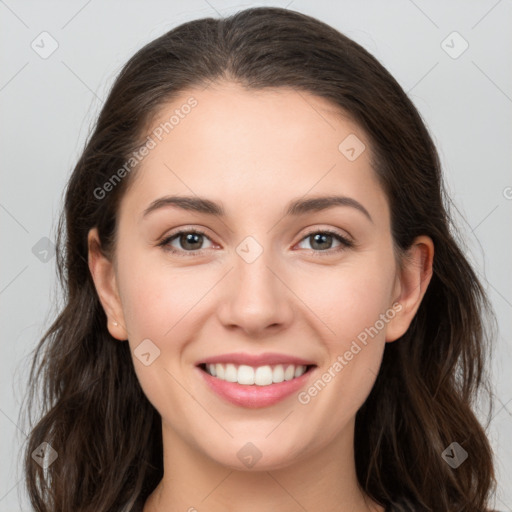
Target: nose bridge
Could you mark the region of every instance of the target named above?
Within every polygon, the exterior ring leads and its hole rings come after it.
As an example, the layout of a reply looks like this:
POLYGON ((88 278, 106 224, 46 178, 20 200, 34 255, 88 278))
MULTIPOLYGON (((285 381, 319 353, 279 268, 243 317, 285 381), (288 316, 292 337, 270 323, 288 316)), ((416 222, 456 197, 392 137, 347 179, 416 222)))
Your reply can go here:
POLYGON ((219 309, 221 320, 225 325, 236 325, 248 332, 256 332, 270 326, 285 324, 290 320, 292 311, 290 302, 290 295, 287 291, 286 287, 275 274, 279 272, 280 265, 276 260, 270 246, 270 237, 266 237, 264 244, 260 243, 255 236, 247 236, 236 246, 233 261, 234 267, 229 280, 223 303, 219 309))

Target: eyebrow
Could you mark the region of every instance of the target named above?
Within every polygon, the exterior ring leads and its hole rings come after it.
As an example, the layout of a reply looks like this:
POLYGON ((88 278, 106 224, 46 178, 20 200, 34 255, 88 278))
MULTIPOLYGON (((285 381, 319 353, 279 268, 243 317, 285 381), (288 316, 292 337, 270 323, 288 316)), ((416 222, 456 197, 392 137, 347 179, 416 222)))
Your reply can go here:
MULTIPOLYGON (((316 212, 328 209, 337 206, 344 206, 353 208, 362 213, 373 223, 373 219, 366 208, 356 200, 352 198, 344 196, 322 196, 306 199, 301 199, 293 200, 289 203, 285 212, 285 216, 297 216, 312 212, 316 212)), ((213 201, 195 196, 164 196, 152 202, 143 212, 143 218, 156 210, 169 206, 173 206, 184 210, 211 215, 219 217, 226 217, 225 211, 222 205, 213 201)))

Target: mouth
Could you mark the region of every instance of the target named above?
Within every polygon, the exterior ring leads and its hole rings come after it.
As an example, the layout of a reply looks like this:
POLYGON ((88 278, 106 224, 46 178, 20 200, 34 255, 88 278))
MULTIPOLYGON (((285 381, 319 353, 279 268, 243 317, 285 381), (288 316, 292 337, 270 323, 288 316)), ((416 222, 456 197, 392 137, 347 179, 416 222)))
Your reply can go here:
POLYGON ((264 387, 295 380, 300 378, 305 374, 312 371, 317 365, 284 364, 253 366, 229 363, 219 363, 213 364, 201 363, 197 367, 213 378, 226 382, 238 384, 242 386, 254 386, 264 387))
POLYGON ((196 366, 197 374, 206 385, 207 389, 222 400, 238 407, 250 408, 254 409, 269 407, 295 395, 303 388, 307 386, 309 381, 314 378, 317 365, 283 364, 257 366, 229 363, 201 363, 196 366))
POLYGON ((310 360, 290 354, 270 352, 255 354, 239 352, 212 356, 196 362, 195 368, 200 379, 205 383, 208 390, 221 399, 239 407, 252 408, 259 408, 268 407, 290 398, 304 387, 313 379, 318 367, 315 361, 310 360))

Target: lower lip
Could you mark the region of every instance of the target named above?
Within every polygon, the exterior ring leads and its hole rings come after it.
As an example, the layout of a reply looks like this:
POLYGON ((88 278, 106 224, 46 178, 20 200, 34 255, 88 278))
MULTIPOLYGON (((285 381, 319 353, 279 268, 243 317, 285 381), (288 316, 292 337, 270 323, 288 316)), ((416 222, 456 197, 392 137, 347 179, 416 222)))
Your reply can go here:
POLYGON ((242 385, 238 383, 228 382, 212 376, 208 373, 200 368, 196 367, 210 388, 218 395, 229 402, 236 405, 249 408, 260 408, 270 406, 277 403, 296 392, 303 387, 316 367, 311 368, 301 376, 290 380, 265 386, 251 385, 242 385))

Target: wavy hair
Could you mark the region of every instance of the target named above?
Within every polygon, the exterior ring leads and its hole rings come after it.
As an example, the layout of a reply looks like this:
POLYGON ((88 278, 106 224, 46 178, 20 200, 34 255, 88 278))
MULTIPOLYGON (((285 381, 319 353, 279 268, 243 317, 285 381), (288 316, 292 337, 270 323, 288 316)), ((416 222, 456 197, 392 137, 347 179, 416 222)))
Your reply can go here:
POLYGON ((473 411, 480 390, 490 390, 486 364, 490 355, 494 316, 482 284, 465 255, 463 243, 454 226, 436 148, 417 109, 391 74, 363 47, 323 22, 291 10, 261 7, 244 10, 224 19, 205 18, 184 23, 145 45, 126 64, 117 77, 68 182, 57 237, 57 268, 64 299, 60 312, 31 355, 28 400, 30 431, 23 458, 25 485, 36 512, 79 512, 127 511, 139 509, 163 476, 161 417, 143 393, 135 373, 128 344, 112 339, 88 266, 88 230, 97 226, 102 249, 107 256, 114 254, 118 206, 137 168, 102 198, 96 193, 144 142, 148 126, 162 107, 185 90, 227 80, 251 90, 286 86, 324 98, 364 129, 371 146, 372 165, 390 204, 392 237, 399 252, 406 251, 416 236, 429 235, 435 244, 433 276, 417 313, 406 333, 396 342, 386 344, 380 371, 370 395, 356 415, 355 448, 357 478, 364 492, 390 510, 401 512, 483 512, 496 486, 492 451, 484 429, 473 411), (455 441, 469 453, 468 459, 455 470, 443 460, 442 451, 455 441), (32 452, 45 441, 59 454, 57 460, 44 470, 31 457, 32 452), (41 391, 41 407, 33 421, 37 390, 41 391))

